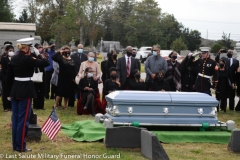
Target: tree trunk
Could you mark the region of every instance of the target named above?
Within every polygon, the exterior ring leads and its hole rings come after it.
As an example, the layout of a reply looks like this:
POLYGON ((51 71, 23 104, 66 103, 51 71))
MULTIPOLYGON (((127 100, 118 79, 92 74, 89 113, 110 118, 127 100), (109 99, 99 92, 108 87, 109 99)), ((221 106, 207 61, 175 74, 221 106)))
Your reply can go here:
POLYGON ((80 35, 79 36, 80 44, 85 45, 85 40, 84 35, 83 26, 80 25, 80 35))

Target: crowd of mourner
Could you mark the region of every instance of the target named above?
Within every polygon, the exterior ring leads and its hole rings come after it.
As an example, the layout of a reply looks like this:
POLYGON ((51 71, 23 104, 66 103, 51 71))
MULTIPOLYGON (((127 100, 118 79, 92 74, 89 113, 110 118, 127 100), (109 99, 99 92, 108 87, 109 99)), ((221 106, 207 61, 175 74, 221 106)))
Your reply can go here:
MULTIPOLYGON (((42 72, 42 82, 34 82, 35 95, 32 97, 34 109, 44 109, 44 101, 47 99, 56 99, 52 107, 57 109, 61 106, 65 109, 77 105, 79 115, 80 114, 90 113, 94 116, 96 112, 100 112, 104 113, 107 104, 105 96, 112 92, 119 90, 150 91, 158 91, 163 92, 167 91, 176 92, 199 92, 211 95, 213 90, 219 103, 218 110, 226 111, 228 105, 230 110, 240 111, 240 104, 235 106, 235 95, 239 95, 240 89, 239 80, 240 74, 239 61, 233 57, 233 50, 227 50, 227 57, 220 57, 224 51, 222 48, 214 59, 210 58, 210 53, 208 49, 203 49, 197 53, 190 53, 185 57, 181 63, 177 60, 178 54, 176 51, 172 51, 167 60, 161 56, 161 50, 160 46, 153 46, 151 52, 143 65, 146 73, 146 79, 141 79, 141 64, 139 60, 135 58, 137 51, 130 46, 126 47, 124 54, 119 58, 116 51, 112 50, 100 64, 96 60, 96 54, 92 52, 84 53, 84 46, 80 43, 76 52, 72 52, 69 46, 65 46, 57 51, 54 43, 50 43, 48 47, 44 49, 41 44, 34 44, 34 46, 30 46, 29 54, 25 55, 36 59, 49 61, 43 64, 34 65, 34 73, 42 72), (103 91, 100 93, 97 86, 103 82, 103 91), (102 100, 99 99, 102 93, 102 100), (229 104, 226 103, 229 98, 229 104), (78 99, 77 104, 74 103, 78 99)), ((9 65, 14 56, 21 53, 21 46, 18 46, 18 51, 15 51, 11 42, 5 42, 5 51, 1 57, 1 74, 3 110, 7 112, 12 110, 12 103, 17 103, 10 98, 17 97, 20 93, 12 93, 13 87, 27 87, 23 85, 13 86, 13 81, 23 81, 25 80, 15 73, 15 79, 11 80, 9 65)))

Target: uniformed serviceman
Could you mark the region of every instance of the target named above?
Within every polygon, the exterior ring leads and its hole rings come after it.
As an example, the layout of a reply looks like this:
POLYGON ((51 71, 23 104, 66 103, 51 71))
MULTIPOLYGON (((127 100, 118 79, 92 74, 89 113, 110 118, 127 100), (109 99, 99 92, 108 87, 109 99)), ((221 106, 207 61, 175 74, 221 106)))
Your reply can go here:
POLYGON ((205 93, 211 95, 210 88, 212 88, 211 82, 211 78, 213 80, 214 84, 213 88, 217 88, 216 87, 218 80, 218 69, 217 62, 214 60, 210 58, 210 56, 209 49, 203 48, 205 49, 201 49, 201 58, 194 60, 195 58, 199 53, 194 53, 190 58, 188 62, 188 66, 190 67, 196 65, 198 71, 198 75, 195 84, 195 88, 197 92, 205 93))
MULTIPOLYGON (((34 84, 31 80, 34 72, 34 67, 45 67, 49 65, 48 60, 42 54, 42 59, 37 59, 31 56, 30 47, 34 38, 26 38, 24 39, 17 40, 17 47, 19 50, 18 54, 13 56, 11 59, 7 73, 7 89, 9 97, 11 101, 12 107, 12 140, 13 150, 20 152, 32 151, 26 148, 26 142, 25 137, 27 134, 29 123, 29 118, 31 111, 31 99, 37 96, 35 91, 34 84)), ((39 52, 34 53, 38 56, 39 52)))

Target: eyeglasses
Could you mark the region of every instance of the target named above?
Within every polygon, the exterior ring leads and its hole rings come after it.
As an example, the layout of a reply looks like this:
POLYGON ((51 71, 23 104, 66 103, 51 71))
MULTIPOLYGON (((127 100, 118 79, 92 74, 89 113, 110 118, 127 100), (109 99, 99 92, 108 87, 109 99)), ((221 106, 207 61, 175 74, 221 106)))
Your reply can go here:
POLYGON ((204 54, 208 52, 209 51, 203 51, 200 53, 204 54))
POLYGON ((152 50, 156 52, 159 50, 152 50))

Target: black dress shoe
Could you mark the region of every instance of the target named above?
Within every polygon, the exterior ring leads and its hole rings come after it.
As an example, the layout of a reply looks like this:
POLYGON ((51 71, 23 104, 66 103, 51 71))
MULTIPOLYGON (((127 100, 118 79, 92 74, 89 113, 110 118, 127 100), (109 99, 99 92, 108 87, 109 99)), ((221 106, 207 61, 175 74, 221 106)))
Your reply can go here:
POLYGON ((31 149, 27 148, 23 150, 20 150, 16 149, 15 151, 22 152, 29 152, 33 150, 31 149))

